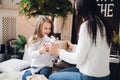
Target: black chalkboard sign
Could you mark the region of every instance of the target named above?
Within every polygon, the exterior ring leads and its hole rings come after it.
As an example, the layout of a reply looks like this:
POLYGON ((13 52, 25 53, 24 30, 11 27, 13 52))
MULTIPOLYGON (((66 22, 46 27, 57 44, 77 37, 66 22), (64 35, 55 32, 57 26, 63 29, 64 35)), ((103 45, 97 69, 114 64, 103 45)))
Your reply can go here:
MULTIPOLYGON (((120 31, 119 26, 120 28, 120 0, 96 0, 100 10, 101 10, 101 12, 104 16, 104 17, 108 18, 108 19, 113 26, 114 32, 118 34, 120 34, 119 31, 120 33, 119 29, 120 31)), ((111 54, 115 55, 117 55, 115 54, 120 55, 120 44, 114 44, 114 42, 112 46, 112 50, 111 54)))
POLYGON ((113 28, 115 32, 119 33, 120 19, 120 0, 96 0, 101 11, 101 12, 104 16, 105 18, 106 16, 113 25, 113 28))

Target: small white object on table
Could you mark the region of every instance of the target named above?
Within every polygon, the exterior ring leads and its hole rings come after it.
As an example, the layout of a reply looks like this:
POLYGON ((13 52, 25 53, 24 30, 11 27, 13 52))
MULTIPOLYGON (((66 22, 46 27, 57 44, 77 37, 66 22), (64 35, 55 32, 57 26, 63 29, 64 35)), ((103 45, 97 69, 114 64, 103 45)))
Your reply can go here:
POLYGON ((27 80, 48 80, 44 75, 34 74, 36 75, 29 76, 28 75, 27 80))

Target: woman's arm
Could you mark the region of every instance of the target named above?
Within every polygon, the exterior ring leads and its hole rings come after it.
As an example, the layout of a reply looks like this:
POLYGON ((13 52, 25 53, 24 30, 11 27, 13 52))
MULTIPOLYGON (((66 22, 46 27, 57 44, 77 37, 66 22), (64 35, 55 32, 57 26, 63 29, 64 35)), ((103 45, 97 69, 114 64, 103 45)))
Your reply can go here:
MULTIPOLYGON (((70 52, 63 50, 58 50, 59 57, 63 60, 69 63, 74 64, 78 64, 76 63, 82 64, 85 60, 87 56, 88 52, 89 54, 89 50, 90 48, 92 43, 90 42, 92 42, 88 33, 86 22, 82 24, 80 30, 79 36, 78 43, 74 52, 70 52)), ((53 48, 56 50, 57 50, 57 48, 53 48)))

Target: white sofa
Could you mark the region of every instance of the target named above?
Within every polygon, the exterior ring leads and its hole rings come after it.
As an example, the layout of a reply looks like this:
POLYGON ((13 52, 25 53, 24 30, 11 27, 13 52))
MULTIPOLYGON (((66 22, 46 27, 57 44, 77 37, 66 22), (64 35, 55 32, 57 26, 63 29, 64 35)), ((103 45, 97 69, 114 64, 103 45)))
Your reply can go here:
POLYGON ((30 58, 27 52, 27 48, 25 45, 25 50, 22 61, 21 59, 10 59, 0 63, 0 80, 21 80, 22 75, 24 72, 26 68, 30 67, 30 58))

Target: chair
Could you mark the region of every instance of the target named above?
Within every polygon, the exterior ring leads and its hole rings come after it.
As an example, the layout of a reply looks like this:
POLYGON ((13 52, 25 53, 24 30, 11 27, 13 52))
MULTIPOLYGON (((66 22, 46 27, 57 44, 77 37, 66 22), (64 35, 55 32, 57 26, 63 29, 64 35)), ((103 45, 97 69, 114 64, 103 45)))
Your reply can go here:
POLYGON ((2 62, 6 60, 5 48, 5 44, 0 44, 0 62, 2 62))
POLYGON ((5 44, 0 44, 0 53, 5 53, 5 44))
POLYGON ((12 38, 14 39, 9 39, 7 42, 7 53, 10 54, 14 54, 15 52, 15 48, 14 50, 13 45, 16 39, 12 38))

